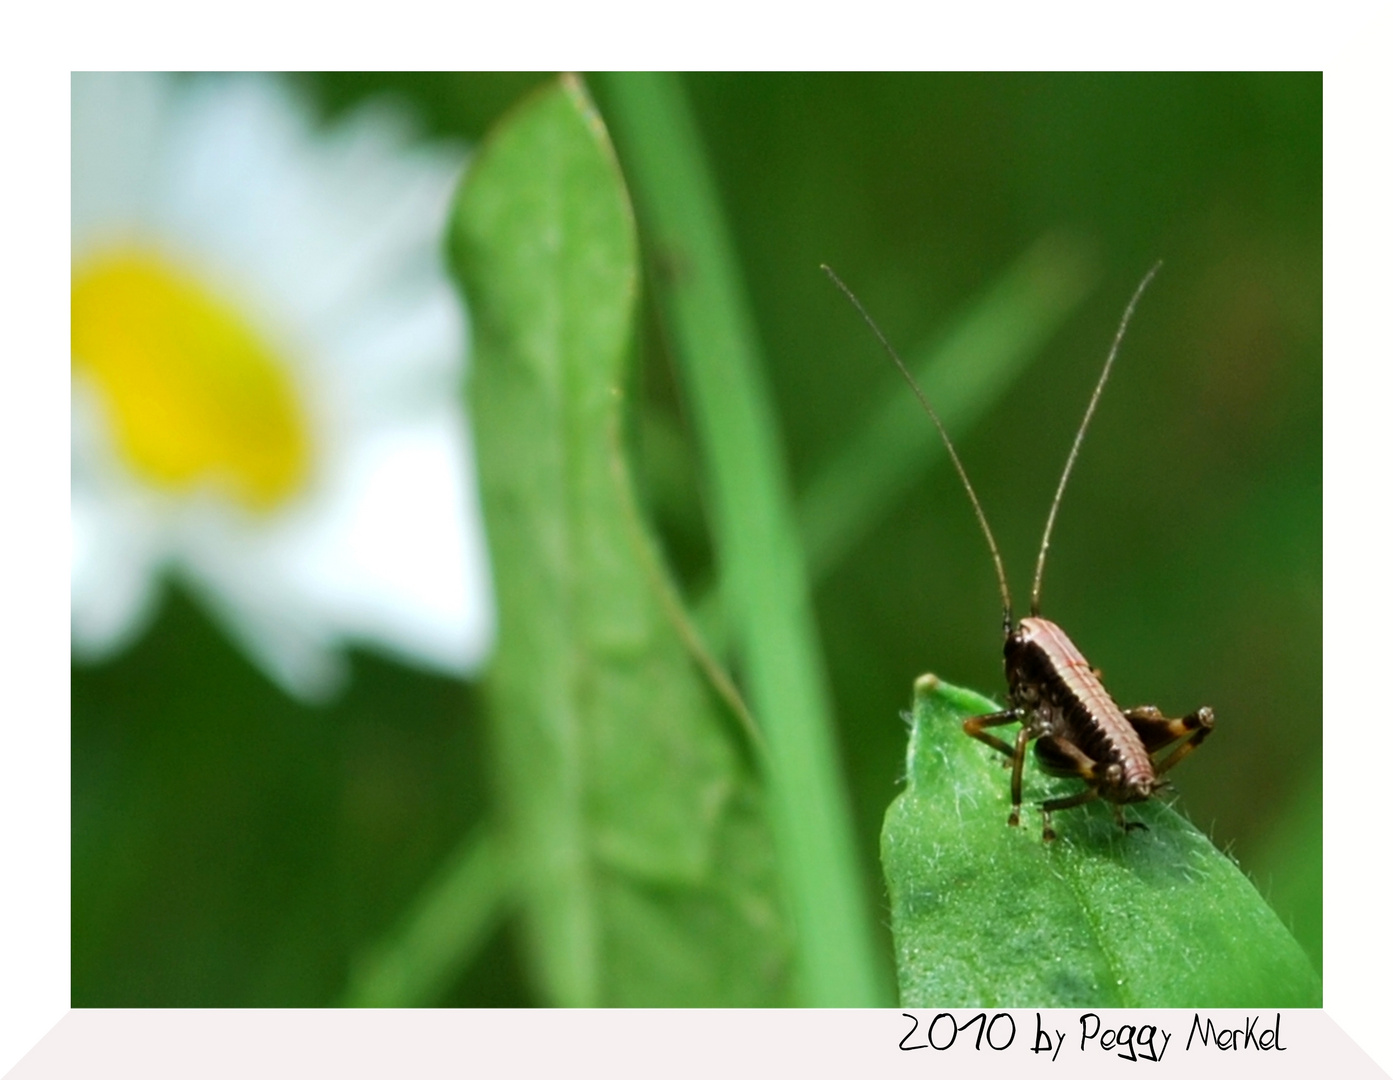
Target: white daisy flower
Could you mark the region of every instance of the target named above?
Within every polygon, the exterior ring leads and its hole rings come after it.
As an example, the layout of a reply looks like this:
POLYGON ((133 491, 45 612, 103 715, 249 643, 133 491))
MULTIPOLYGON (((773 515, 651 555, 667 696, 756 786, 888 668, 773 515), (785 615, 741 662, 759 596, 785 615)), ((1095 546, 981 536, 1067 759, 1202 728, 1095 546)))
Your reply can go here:
POLYGON ((464 675, 481 665, 493 642, 493 612, 469 440, 461 403, 464 338, 460 306, 442 271, 441 242, 449 199, 464 162, 460 151, 411 143, 401 116, 385 108, 363 110, 321 131, 284 83, 267 77, 182 78, 149 74, 72 76, 72 645, 78 659, 103 659, 135 640, 154 615, 162 575, 179 575, 269 676, 301 699, 322 699, 342 685, 345 642, 367 643, 433 669, 464 675))

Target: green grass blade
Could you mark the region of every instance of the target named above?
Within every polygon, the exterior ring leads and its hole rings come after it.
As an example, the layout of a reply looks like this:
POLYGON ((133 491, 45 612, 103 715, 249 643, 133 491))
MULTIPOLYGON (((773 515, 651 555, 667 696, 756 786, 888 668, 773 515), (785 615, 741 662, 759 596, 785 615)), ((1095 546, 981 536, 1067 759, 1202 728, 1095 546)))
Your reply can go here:
POLYGON ((436 1004, 502 919, 514 890, 506 854, 493 831, 484 827, 477 835, 471 835, 448 860, 438 879, 426 886, 395 932, 357 965, 342 1004, 348 1007, 421 1007, 436 1004))
POLYGON ((602 124, 577 80, 566 77, 531 98, 506 118, 482 148, 457 201, 449 239, 451 259, 468 300, 475 340, 471 396, 481 488, 500 613, 500 638, 487 686, 507 851, 514 867, 530 965, 544 999, 564 1005, 748 1005, 785 1003, 789 967, 770 837, 748 734, 699 652, 636 504, 622 445, 623 394, 639 279, 633 214, 602 124))
MULTIPOLYGON (((1127 808, 1128 818, 1146 823, 1147 831, 1121 832, 1103 804, 1056 813, 1057 841, 1042 843, 1038 813, 1026 806, 1021 828, 1008 827, 1009 777, 998 754, 962 733, 961 720, 998 709, 992 701, 925 676, 918 681, 909 747, 907 787, 886 812, 881 851, 890 895, 902 1000, 905 1006, 1095 1007, 1317 1007, 1321 1000, 1320 981, 1301 948, 1240 869, 1191 824, 1157 799, 1127 808)), ((1047 781, 1028 763, 1026 800, 1033 805, 1049 792, 1078 789, 1065 780, 1047 781)))
POLYGON ((768 773, 780 869, 794 921, 800 998, 809 1005, 874 1005, 887 1000, 879 973, 866 887, 857 868, 846 794, 838 767, 826 681, 821 665, 809 590, 776 421, 735 259, 696 132, 675 76, 627 73, 607 79, 607 99, 655 260, 672 269, 655 286, 669 328, 706 461, 722 597, 753 708, 768 745, 768 773))

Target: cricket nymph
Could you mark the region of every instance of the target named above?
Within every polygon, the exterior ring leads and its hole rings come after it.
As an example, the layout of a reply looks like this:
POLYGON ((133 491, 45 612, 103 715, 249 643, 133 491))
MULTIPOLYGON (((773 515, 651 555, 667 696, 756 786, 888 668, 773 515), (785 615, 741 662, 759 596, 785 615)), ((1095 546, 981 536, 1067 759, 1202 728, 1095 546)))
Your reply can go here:
POLYGON ((1200 745, 1214 728, 1214 715, 1207 705, 1182 718, 1166 718, 1155 705, 1122 710, 1105 689, 1098 675, 1060 626, 1040 616, 1040 598, 1044 567, 1057 512, 1086 432, 1139 298, 1157 271, 1159 263, 1144 277, 1128 304, 1074 440, 1050 508, 1036 563, 1029 616, 1013 624, 1010 592, 1000 554, 980 502, 944 426, 907 367, 857 299, 827 266, 823 268, 859 311, 908 382, 937 429, 968 496, 990 550, 1001 594, 1005 668, 1010 706, 1000 712, 968 718, 962 725, 965 733, 1011 758, 1011 825, 1019 825, 1025 750, 1031 741, 1041 770, 1052 775, 1083 780, 1087 788, 1075 794, 1046 800, 1041 804, 1044 840, 1055 839, 1051 813, 1100 799, 1111 804, 1116 822, 1126 830, 1145 826, 1124 820, 1122 806, 1144 801, 1167 782, 1161 776, 1200 745), (1013 745, 985 729, 1012 723, 1020 723, 1013 745), (1163 759, 1156 756, 1170 747, 1163 759))
POLYGON ((1045 840, 1054 839, 1051 812, 1100 799, 1112 804, 1116 821, 1126 829, 1142 826, 1124 821, 1121 805, 1147 800, 1164 782, 1162 775, 1196 748, 1214 728, 1213 711, 1206 706, 1182 718, 1170 719, 1152 705, 1124 711, 1117 705, 1081 652, 1058 625, 1041 617, 1023 618, 1005 640, 1004 657, 1011 707, 998 713, 971 718, 963 724, 965 732, 1012 758, 1012 807, 1009 824, 1018 825, 1025 743, 1035 741, 1035 756, 1042 769, 1051 775, 1083 779, 1089 787, 1075 795, 1046 801, 1041 805, 1045 840), (1021 724, 1014 747, 983 729, 1013 722, 1021 724), (1178 744, 1162 761, 1153 761, 1153 755, 1172 744, 1178 744))

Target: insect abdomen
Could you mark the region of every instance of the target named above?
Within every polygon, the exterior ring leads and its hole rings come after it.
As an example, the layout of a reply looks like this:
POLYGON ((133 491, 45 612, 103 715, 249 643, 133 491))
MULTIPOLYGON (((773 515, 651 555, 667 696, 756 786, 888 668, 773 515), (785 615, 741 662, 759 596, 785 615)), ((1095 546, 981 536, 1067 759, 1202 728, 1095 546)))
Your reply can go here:
POLYGON ((1034 682, 1049 702, 1057 735, 1071 741, 1099 764, 1116 764, 1122 767, 1122 784, 1129 789, 1141 788, 1148 794, 1155 776, 1150 757, 1134 727, 1128 722, 1077 647, 1057 624, 1037 616, 1022 619, 1015 633, 1017 675, 1034 682))

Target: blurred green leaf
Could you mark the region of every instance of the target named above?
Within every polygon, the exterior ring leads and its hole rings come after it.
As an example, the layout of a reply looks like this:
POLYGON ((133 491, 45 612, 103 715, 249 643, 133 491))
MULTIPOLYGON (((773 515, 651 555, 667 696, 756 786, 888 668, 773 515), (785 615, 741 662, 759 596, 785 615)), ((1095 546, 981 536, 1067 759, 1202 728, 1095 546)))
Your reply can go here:
MULTIPOLYGON (((1026 818, 1021 828, 1008 828, 1009 780, 1000 756, 962 733, 961 720, 1000 708, 987 699, 926 676, 918 681, 909 747, 907 787, 886 813, 882 842, 904 1006, 1113 1007, 1319 1007, 1320 982, 1301 948, 1238 867, 1190 823, 1156 799, 1127 809, 1130 818, 1147 824, 1148 831, 1122 832, 1099 804, 1056 814, 1057 841, 1042 843, 1038 819, 1026 818)), ((1028 768, 1027 800, 1035 803, 1051 790, 1077 789, 1066 780, 1045 781, 1028 768)))
POLYGON ((449 251, 470 307, 475 345, 471 405, 500 614, 500 639, 488 685, 497 777, 534 975, 549 1001, 567 1005, 755 1005, 786 1001, 787 943, 776 901, 773 859, 748 729, 714 667, 705 662, 636 505, 621 442, 624 385, 638 281, 635 224, 603 126, 577 80, 566 77, 527 100, 498 127, 482 150, 456 203, 449 251))

